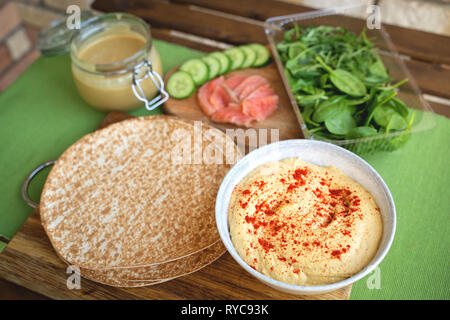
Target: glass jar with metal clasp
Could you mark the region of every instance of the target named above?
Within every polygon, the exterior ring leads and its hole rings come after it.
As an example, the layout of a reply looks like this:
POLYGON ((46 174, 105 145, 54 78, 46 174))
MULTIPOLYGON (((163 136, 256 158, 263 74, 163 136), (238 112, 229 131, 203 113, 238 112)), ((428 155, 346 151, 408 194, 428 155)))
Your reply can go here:
MULTIPOLYGON (((83 22, 80 30, 70 35, 70 40, 66 39, 71 58, 73 79, 80 95, 90 106, 103 111, 128 111, 140 107, 143 103, 148 110, 156 108, 168 99, 168 95, 164 88, 164 83, 162 77, 162 65, 160 57, 152 42, 150 26, 140 18, 126 13, 110 13, 97 16, 92 16, 83 22)), ((58 27, 64 29, 64 24, 58 27)), ((42 51, 45 55, 45 47, 42 51)))

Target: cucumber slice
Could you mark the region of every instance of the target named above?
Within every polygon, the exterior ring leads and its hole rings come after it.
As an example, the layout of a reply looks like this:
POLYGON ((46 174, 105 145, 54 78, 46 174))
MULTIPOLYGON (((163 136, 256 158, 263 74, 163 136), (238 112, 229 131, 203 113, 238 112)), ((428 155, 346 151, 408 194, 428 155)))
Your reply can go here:
POLYGON ((207 81, 209 76, 209 72, 208 67, 206 63, 199 59, 191 59, 187 61, 180 67, 180 71, 184 71, 189 73, 192 77, 196 86, 202 85, 203 83, 207 81))
POLYGON ((183 71, 177 71, 171 75, 166 84, 167 90, 169 94, 172 98, 179 99, 183 99, 188 97, 194 92, 196 88, 195 83, 190 73, 183 71))
POLYGON ((208 65, 209 71, 208 81, 218 76, 220 72, 221 65, 218 59, 215 58, 211 56, 206 56, 201 58, 201 60, 205 62, 208 65))
POLYGON ((231 69, 229 70, 235 70, 241 68, 241 67, 243 64, 245 59, 245 55, 243 51, 237 47, 233 47, 235 48, 228 49, 223 52, 230 58, 231 62, 231 69))
POLYGON ((218 60, 220 64, 220 69, 219 74, 222 75, 226 73, 230 70, 231 64, 230 58, 228 56, 221 52, 214 52, 208 55, 208 56, 212 57, 218 60))
POLYGON ((242 66, 240 67, 243 69, 252 67, 256 60, 256 51, 247 46, 240 46, 242 47, 238 47, 244 52, 245 56, 245 58, 242 66))
POLYGON ((269 51, 266 47, 262 45, 257 43, 254 43, 247 46, 249 47, 256 52, 256 59, 253 65, 255 67, 259 67, 264 65, 269 61, 271 56, 269 51))

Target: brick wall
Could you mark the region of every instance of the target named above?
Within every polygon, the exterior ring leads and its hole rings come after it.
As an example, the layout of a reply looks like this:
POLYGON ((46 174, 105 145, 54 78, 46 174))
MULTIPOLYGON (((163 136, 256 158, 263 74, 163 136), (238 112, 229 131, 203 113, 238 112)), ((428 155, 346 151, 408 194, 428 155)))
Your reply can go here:
POLYGON ((68 6, 74 4, 80 6, 81 9, 88 9, 94 0, 5 0, 0 0, 0 92, 7 88, 33 61, 39 57, 40 53, 35 47, 38 39, 39 30, 54 20, 62 17, 65 13, 68 6))
POLYGON ((69 5, 78 5, 82 9, 89 9, 94 0, 15 0, 19 14, 25 23, 40 29, 41 28, 48 25, 52 21, 61 17, 65 14, 66 10, 69 5))
POLYGON ((26 27, 19 13, 15 2, 2 0, 0 3, 0 92, 10 85, 40 54, 35 48, 35 42, 37 38, 37 31, 26 27))

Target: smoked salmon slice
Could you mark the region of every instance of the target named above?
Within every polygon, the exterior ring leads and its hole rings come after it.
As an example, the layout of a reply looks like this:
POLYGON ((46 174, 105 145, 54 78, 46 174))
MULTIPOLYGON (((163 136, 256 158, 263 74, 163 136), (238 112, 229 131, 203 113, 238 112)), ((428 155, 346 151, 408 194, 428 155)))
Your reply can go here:
POLYGON ((244 100, 241 104, 242 113, 248 116, 253 117, 258 121, 262 121, 268 117, 277 107, 278 101, 278 95, 269 95, 271 96, 260 97, 244 100))
POLYGON ((261 86, 265 85, 269 87, 269 84, 267 80, 261 76, 255 75, 254 76, 250 76, 242 82, 233 90, 236 94, 241 100, 244 99, 251 93, 261 86))
POLYGON ((242 75, 235 75, 237 76, 233 76, 227 79, 226 79, 224 84, 230 89, 232 90, 236 89, 236 87, 240 85, 244 80, 248 78, 248 76, 242 75))
POLYGON ((251 93, 246 97, 246 99, 259 98, 273 95, 275 94, 273 90, 268 86, 263 85, 251 93))
POLYGON ((197 99, 200 106, 203 112, 208 116, 210 116, 219 109, 219 105, 215 105, 210 103, 210 98, 215 89, 221 85, 224 81, 224 77, 222 76, 221 76, 206 83, 201 86, 198 93, 197 99))
POLYGON ((233 105, 223 109, 221 109, 216 112, 211 116, 211 120, 215 122, 222 123, 232 123, 241 126, 249 127, 255 118, 244 114, 241 110, 241 106, 237 104, 233 104, 233 105))
POLYGON ((257 75, 245 76, 247 75, 236 75, 226 79, 222 76, 205 83, 199 90, 197 99, 203 112, 210 117, 212 121, 222 123, 232 123, 241 126, 249 127, 255 121, 263 121, 272 114, 277 107, 279 99, 271 87, 269 83, 264 77, 257 75))
POLYGON ((209 103, 214 106, 216 107, 216 111, 223 108, 227 107, 230 103, 235 102, 236 102, 231 93, 224 84, 220 84, 222 85, 217 86, 212 93, 209 99, 209 103))

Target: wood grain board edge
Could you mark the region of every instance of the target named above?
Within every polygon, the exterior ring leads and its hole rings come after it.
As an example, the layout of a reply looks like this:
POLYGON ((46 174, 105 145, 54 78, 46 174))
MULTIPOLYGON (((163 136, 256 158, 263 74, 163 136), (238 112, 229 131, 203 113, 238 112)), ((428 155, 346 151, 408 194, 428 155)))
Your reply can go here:
POLYGON ((5 279, 0 278, 0 300, 48 300, 49 298, 45 296, 18 285, 12 282, 5 279))
POLYGON ((3 244, 7 244, 9 241, 10 240, 0 235, 0 242, 5 243, 3 244))

